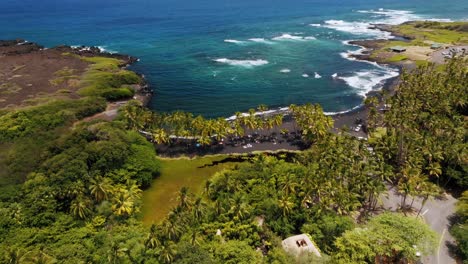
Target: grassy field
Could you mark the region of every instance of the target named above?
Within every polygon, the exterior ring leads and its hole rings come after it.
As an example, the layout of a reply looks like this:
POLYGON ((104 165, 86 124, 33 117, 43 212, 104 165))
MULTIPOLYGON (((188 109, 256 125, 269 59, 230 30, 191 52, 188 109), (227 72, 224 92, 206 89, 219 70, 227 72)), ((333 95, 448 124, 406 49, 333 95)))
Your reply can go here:
POLYGON ((83 88, 80 89, 79 94, 83 96, 102 96, 109 100, 115 100, 129 98, 133 96, 135 91, 128 85, 141 83, 141 78, 135 73, 131 71, 120 69, 121 64, 123 64, 123 61, 114 58, 96 57, 82 59, 92 64, 83 76, 82 83, 83 88))
POLYGON ((454 44, 461 44, 468 43, 468 22, 430 22, 426 21, 424 22, 415 22, 407 23, 393 27, 399 33, 417 40, 430 41, 439 43, 454 44))
POLYGON ((387 60, 389 62, 397 62, 405 60, 406 60, 409 58, 405 55, 396 55, 392 57, 387 60))
POLYGON ((190 159, 165 159, 161 160, 162 170, 160 176, 154 180, 150 188, 143 192, 143 204, 142 208, 143 220, 144 224, 149 224, 161 221, 167 214, 177 203, 177 193, 184 186, 189 188, 190 192, 198 194, 202 192, 204 184, 207 180, 217 172, 225 169, 234 167, 237 162, 226 162, 211 166, 213 162, 221 161, 227 158, 227 155, 204 157, 190 159))
POLYGON ((468 22, 438 22, 416 21, 394 26, 390 30, 396 34, 407 37, 408 41, 394 40, 390 40, 378 43, 375 48, 370 57, 381 62, 390 63, 397 63, 405 61, 411 61, 418 65, 423 64, 423 62, 428 60, 430 55, 434 50, 430 50, 430 46, 435 43, 441 44, 443 46, 466 44, 468 43, 468 22), (395 46, 402 46, 408 50, 401 54, 396 54, 390 50, 395 46))

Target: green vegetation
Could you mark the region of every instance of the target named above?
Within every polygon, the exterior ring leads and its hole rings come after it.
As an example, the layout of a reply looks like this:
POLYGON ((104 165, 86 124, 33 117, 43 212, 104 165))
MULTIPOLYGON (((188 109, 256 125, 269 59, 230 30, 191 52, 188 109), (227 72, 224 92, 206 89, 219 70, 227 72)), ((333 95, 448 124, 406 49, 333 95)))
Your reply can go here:
POLYGON ((388 62, 398 62, 403 61, 408 59, 409 58, 405 55, 396 55, 386 60, 388 62))
POLYGON ((338 253, 336 254, 338 263, 398 263, 403 259, 413 261, 417 261, 417 253, 424 255, 428 255, 434 252, 437 244, 436 234, 426 225, 422 224, 420 220, 396 214, 386 213, 373 218, 362 228, 358 228, 345 232, 342 237, 337 239, 336 244, 338 253))
MULTIPOLYGON (((467 59, 453 59, 441 72, 428 65, 404 76, 393 97, 385 98, 388 110, 383 114, 375 109, 381 105, 375 97, 365 101, 370 108, 367 127, 371 134, 369 141, 355 139, 344 131, 337 134, 330 133, 332 122, 318 105, 291 106, 291 110, 304 141, 311 144, 310 148, 291 157, 259 155, 247 162, 209 165, 224 160, 224 156, 174 160, 158 160, 149 139, 161 143, 170 144, 182 137, 197 140, 200 144, 242 133, 246 128, 257 129, 279 125, 284 117, 261 117, 254 114, 255 110, 231 123, 221 119, 206 119, 181 112, 167 114, 151 113, 132 101, 123 109, 119 120, 111 121, 74 122, 105 107, 104 97, 92 97, 75 100, 50 102, 44 105, 0 112, 0 180, 0 262, 5 263, 357 263, 414 263, 417 259, 416 252, 429 255, 435 247, 436 234, 417 218, 423 207, 413 210, 409 201, 416 196, 423 199, 422 207, 430 197, 438 196, 444 186, 465 190, 467 183, 465 119, 468 112, 466 102, 468 85, 467 59), (299 257, 291 256, 281 248, 281 239, 301 233, 308 233, 324 256, 319 259, 310 255, 299 257), (386 190, 386 184, 390 184, 402 194, 401 213, 381 213, 379 198, 386 190), (171 209, 163 219, 160 212, 153 212, 150 199, 155 198, 171 209), (143 225, 140 212, 143 208, 146 223, 156 221, 149 228, 143 225), (153 182, 152 186, 142 200, 142 191, 153 182), (146 139, 139 130, 149 131, 146 139)), ((458 240, 459 253, 466 258, 466 192, 459 204, 458 220, 450 230, 458 240)), ((117 61, 97 58, 94 65, 97 76, 104 70, 119 71, 117 61)), ((103 80, 98 76, 95 83, 87 83, 97 89, 103 80)))
POLYGON ((235 163, 231 161, 225 162, 223 161, 230 156, 224 155, 201 157, 190 159, 185 158, 175 159, 161 159, 161 171, 160 176, 153 181, 151 187, 143 192, 143 207, 142 205, 143 220, 145 224, 157 223, 167 216, 170 210, 177 204, 176 193, 183 187, 188 187, 197 195, 201 194, 205 182, 218 171, 233 167, 235 163))
POLYGON ((116 100, 130 98, 134 95, 135 91, 130 85, 136 84, 140 84, 142 80, 137 74, 131 71, 121 69, 122 64, 123 62, 115 58, 95 57, 85 57, 84 60, 91 63, 90 67, 86 72, 82 78, 81 85, 84 87, 80 89, 79 93, 84 96, 101 96, 109 100, 116 100))
MULTIPOLYGON (((283 121, 283 115, 279 114, 270 116, 262 115, 256 115, 255 109, 250 109, 247 115, 237 112, 235 121, 229 122, 225 118, 207 119, 201 116, 194 117, 193 114, 179 111, 172 113, 155 113, 143 108, 140 103, 136 101, 132 101, 122 109, 122 119, 127 124, 127 128, 138 131, 142 130, 150 133, 153 140, 159 144, 172 144, 182 139, 195 139, 197 143, 204 146, 209 145, 216 141, 220 141, 229 137, 243 136, 246 129, 254 130, 269 129, 280 126, 283 121)), ((302 106, 291 105, 290 109, 302 134, 304 141, 309 142, 314 142, 324 137, 333 126, 333 121, 331 117, 325 115, 321 106, 317 105, 306 104, 302 106)), ((264 111, 269 110, 265 105, 259 105, 258 111, 264 111)))
POLYGON ((457 252, 461 257, 463 259, 463 263, 468 263, 468 191, 464 191, 457 205, 457 210, 454 222, 450 230, 451 234, 454 236, 458 243, 457 252))
POLYGON ((427 40, 439 43, 455 44, 464 43, 468 43, 468 22, 435 22, 425 21, 421 22, 416 22, 405 23, 401 25, 394 26, 392 30, 394 30, 400 34, 402 34, 413 39, 422 40, 427 40))
POLYGON ((55 73, 56 78, 49 81, 52 85, 59 85, 69 81, 70 80, 75 80, 79 79, 79 76, 75 75, 74 74, 75 70, 67 67, 64 68, 56 72, 55 73))
POLYGON ((406 83, 397 89, 395 95, 389 98, 386 104, 391 106, 384 116, 380 125, 387 127, 386 135, 382 137, 374 145, 374 149, 386 157, 386 162, 394 167, 396 172, 396 181, 405 182, 415 178, 428 179, 444 185, 451 183, 465 189, 468 185, 466 177, 467 169, 464 159, 466 158, 466 148, 464 122, 467 110, 468 75, 466 71, 467 59, 457 59, 452 61, 446 66, 445 71, 439 71, 431 65, 420 68, 410 74, 404 74, 403 79, 406 83))
POLYGON ((400 36, 404 36, 410 40, 405 41, 397 40, 389 40, 381 42, 375 42, 375 47, 370 55, 371 58, 388 63, 396 63, 405 60, 413 60, 416 64, 416 66, 421 66, 427 63, 427 61, 421 57, 432 51, 428 48, 434 43, 447 45, 465 45, 468 41, 468 22, 441 22, 419 21, 405 23, 400 25, 392 26, 390 30, 400 36), (417 50, 421 49, 420 53, 405 52, 405 54, 392 55, 390 48, 395 46, 410 47, 417 50))

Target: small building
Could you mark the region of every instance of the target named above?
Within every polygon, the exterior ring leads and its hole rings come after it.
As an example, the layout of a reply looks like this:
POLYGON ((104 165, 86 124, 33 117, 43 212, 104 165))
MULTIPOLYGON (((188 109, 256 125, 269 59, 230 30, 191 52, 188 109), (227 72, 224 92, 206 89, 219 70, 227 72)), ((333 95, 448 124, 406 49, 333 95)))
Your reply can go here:
POLYGON ((314 244, 310 238, 309 235, 305 234, 299 234, 301 235, 297 235, 289 237, 282 241, 282 246, 285 251, 296 256, 300 256, 303 253, 310 253, 308 252, 314 253, 317 257, 321 257, 320 251, 316 248, 314 244))
POLYGON ((436 50, 441 48, 443 46, 441 44, 435 43, 431 45, 431 49, 432 49, 436 50))
POLYGON ((390 48, 391 51, 399 53, 407 51, 406 50, 406 48, 401 46, 394 46, 390 48))

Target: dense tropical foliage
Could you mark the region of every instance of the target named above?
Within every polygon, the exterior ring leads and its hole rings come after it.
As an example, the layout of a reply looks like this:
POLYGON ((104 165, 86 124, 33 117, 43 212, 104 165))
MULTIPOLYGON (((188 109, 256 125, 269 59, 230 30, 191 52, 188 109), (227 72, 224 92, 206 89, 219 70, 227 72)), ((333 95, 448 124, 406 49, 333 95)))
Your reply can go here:
MULTIPOLYGON (((202 194, 196 194, 186 187, 177 193, 177 204, 163 221, 146 227, 140 221, 141 192, 160 172, 160 164, 151 141, 168 144, 181 138, 192 139, 203 145, 229 137, 242 135, 247 130, 257 130, 281 125, 283 115, 257 115, 254 109, 230 121, 223 119, 208 119, 181 112, 168 114, 149 112, 132 100, 122 109, 120 118, 111 122, 101 121, 75 122, 83 117, 102 110, 105 104, 102 98, 91 97, 70 102, 56 102, 48 105, 0 112, 0 250, 2 263, 341 263, 400 263, 417 261, 417 252, 428 255, 434 251, 436 236, 417 216, 419 207, 411 217, 396 213, 380 213, 379 197, 386 191, 386 183, 395 186, 403 196, 401 203, 404 214, 410 212, 411 198, 422 197, 423 203, 449 186, 458 190, 467 188, 465 123, 468 76, 466 60, 454 60, 442 69, 424 67, 413 73, 404 75, 395 95, 386 99, 387 110, 383 113, 377 109, 383 104, 374 98, 367 102, 371 109, 367 128, 371 133, 369 142, 355 138, 345 131, 334 134, 330 132, 333 122, 318 105, 291 106, 290 111, 305 141, 312 145, 308 150, 289 156, 260 154, 230 170, 221 171, 207 181, 202 194), (300 233, 308 233, 322 253, 321 259, 309 254, 298 259, 284 251, 280 245, 283 238, 300 233)), ((457 239, 460 253, 466 258, 466 193, 460 200, 457 221, 451 231, 457 239)), ((266 106, 260 106, 258 111, 265 112, 266 106)))

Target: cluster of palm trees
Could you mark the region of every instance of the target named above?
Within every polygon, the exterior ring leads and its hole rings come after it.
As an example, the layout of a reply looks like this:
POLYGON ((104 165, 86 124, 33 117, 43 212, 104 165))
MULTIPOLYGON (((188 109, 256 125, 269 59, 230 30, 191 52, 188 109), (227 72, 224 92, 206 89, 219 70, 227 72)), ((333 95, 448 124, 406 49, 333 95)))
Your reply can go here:
POLYGON ((182 187, 177 196, 178 204, 169 214, 167 218, 161 224, 157 225, 153 224, 144 242, 145 249, 164 263, 172 263, 176 255, 176 244, 184 235, 187 236, 189 241, 192 245, 199 244, 199 239, 200 235, 195 226, 201 222, 206 216, 207 205, 201 197, 196 198, 191 194, 189 192, 188 188, 182 187))
MULTIPOLYGON (((236 112, 233 120, 228 120, 224 118, 207 119, 201 116, 195 116, 190 113, 179 111, 171 113, 157 113, 144 109, 137 101, 132 101, 122 108, 123 117, 129 129, 143 131, 148 135, 158 144, 167 144, 181 140, 194 140, 199 144, 204 146, 212 144, 215 141, 220 141, 228 138, 237 137, 243 137, 247 130, 253 131, 268 130, 281 127, 283 122, 284 117, 284 113, 264 113, 269 110, 266 105, 261 105, 256 109, 249 109, 248 113, 236 112)), ((307 104, 302 106, 291 105, 289 112, 295 118, 298 127, 302 132, 304 139, 312 141, 316 138, 325 136, 333 125, 332 118, 324 115, 322 108, 318 105, 307 104)))
POLYGON ((120 217, 127 217, 137 212, 138 208, 138 204, 141 198, 141 190, 138 186, 135 181, 130 180, 125 184, 114 184, 110 178, 97 175, 89 181, 89 195, 85 195, 85 193, 78 193, 71 202, 70 207, 70 211, 76 218, 83 219, 87 219, 92 213, 94 203, 97 205, 107 201, 111 204, 111 208, 114 215, 120 217))
POLYGON ((391 107, 380 117, 372 118, 383 120, 383 124, 386 128, 382 136, 377 138, 373 144, 375 151, 384 157, 386 162, 393 167, 394 173, 393 181, 397 186, 403 197, 401 203, 403 208, 407 208, 407 197, 421 197, 424 205, 428 198, 439 195, 441 191, 436 185, 444 186, 450 182, 466 187, 466 157, 466 128, 465 120, 467 113, 468 75, 466 71, 468 64, 468 58, 456 58, 445 65, 443 71, 431 65, 422 67, 409 73, 403 74, 401 83, 396 90, 395 95, 387 99, 386 104, 391 107))
POLYGON ((325 115, 322 108, 319 104, 306 104, 301 106, 293 105, 290 106, 290 110, 294 119, 302 132, 303 138, 311 142, 324 137, 330 130, 333 126, 333 119, 329 116, 325 115))
POLYGON ((24 263, 39 264, 43 264, 56 263, 54 258, 45 253, 42 249, 38 250, 31 251, 27 251, 20 248, 9 248, 4 252, 5 256, 5 260, 6 260, 8 264, 19 264, 24 263))

